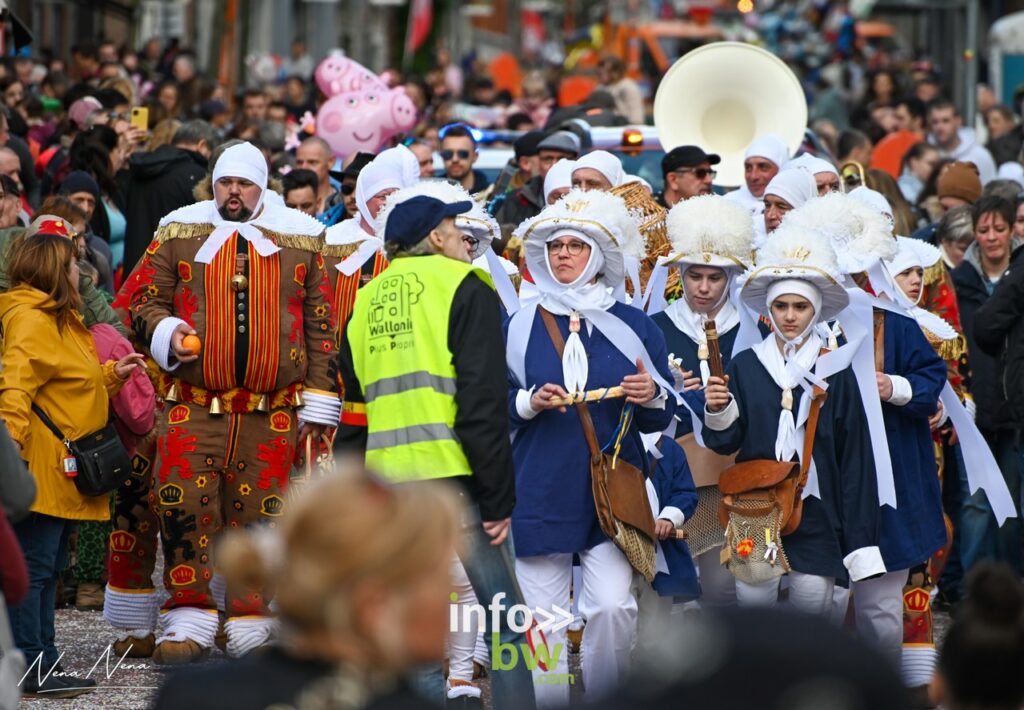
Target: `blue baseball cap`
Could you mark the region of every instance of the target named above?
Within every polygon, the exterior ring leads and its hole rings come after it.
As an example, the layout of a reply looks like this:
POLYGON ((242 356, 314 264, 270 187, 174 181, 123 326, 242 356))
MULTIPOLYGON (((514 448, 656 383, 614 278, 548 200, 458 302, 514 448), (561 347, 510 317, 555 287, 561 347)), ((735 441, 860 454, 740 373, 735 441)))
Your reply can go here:
POLYGON ((474 205, 468 200, 452 203, 447 203, 433 197, 419 195, 399 203, 393 208, 387 219, 384 238, 385 242, 392 242, 409 246, 416 244, 423 239, 446 218, 451 218, 469 211, 474 205))

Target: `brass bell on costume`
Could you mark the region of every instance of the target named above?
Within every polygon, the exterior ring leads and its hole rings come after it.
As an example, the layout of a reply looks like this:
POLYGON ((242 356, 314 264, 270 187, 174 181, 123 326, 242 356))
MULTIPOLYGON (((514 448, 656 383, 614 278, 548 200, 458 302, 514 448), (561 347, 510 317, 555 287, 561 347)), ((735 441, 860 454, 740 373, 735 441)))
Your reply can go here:
POLYGON ((292 402, 293 407, 298 408, 304 406, 304 400, 300 391, 296 391, 293 397, 293 404, 292 402))
POLYGON ((256 408, 257 411, 267 413, 265 412, 269 412, 269 403, 267 394, 262 394, 256 408))
POLYGON ((237 293, 239 292, 246 291, 248 287, 248 280, 246 276, 241 274, 237 274, 231 278, 231 287, 233 291, 237 293))
POLYGON ((223 415, 224 413, 223 405, 221 399, 217 396, 212 396, 209 412, 212 415, 223 415))
POLYGON ((178 388, 177 383, 172 383, 169 388, 164 398, 164 401, 174 403, 178 402, 180 397, 178 388))

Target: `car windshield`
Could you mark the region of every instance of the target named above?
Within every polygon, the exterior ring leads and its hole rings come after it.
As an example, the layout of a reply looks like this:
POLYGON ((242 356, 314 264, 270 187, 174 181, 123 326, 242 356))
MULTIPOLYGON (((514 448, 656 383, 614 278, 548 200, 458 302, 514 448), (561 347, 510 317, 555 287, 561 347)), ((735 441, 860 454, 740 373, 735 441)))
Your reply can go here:
POLYGON ((620 160, 626 173, 640 177, 647 181, 652 187, 655 194, 662 192, 664 183, 661 167, 661 161, 665 153, 661 150, 648 150, 637 152, 630 152, 611 150, 610 152, 620 160))

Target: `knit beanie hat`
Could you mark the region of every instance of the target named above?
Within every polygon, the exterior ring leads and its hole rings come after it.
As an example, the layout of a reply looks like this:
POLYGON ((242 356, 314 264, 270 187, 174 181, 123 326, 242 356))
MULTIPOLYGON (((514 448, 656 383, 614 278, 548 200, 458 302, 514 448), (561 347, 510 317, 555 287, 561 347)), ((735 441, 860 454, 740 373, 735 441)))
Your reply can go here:
POLYGON ((947 165, 939 177, 937 184, 937 194, 940 199, 944 197, 953 197, 962 199, 969 203, 973 203, 982 196, 982 188, 978 169, 974 163, 957 161, 947 165))

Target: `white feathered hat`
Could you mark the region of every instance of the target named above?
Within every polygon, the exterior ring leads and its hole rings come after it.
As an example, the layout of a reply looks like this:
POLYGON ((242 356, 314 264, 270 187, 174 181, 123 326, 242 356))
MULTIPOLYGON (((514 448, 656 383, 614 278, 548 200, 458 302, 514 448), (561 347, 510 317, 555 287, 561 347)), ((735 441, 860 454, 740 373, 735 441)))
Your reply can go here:
POLYGON ((831 242, 836 254, 840 271, 845 274, 854 274, 868 271, 877 261, 890 259, 896 254, 896 242, 892 235, 891 227, 885 216, 875 209, 861 201, 841 193, 831 193, 812 200, 785 215, 782 226, 790 225, 825 235, 831 242))
POLYGON ((645 256, 645 243, 622 198, 609 192, 572 189, 554 204, 545 208, 537 215, 525 221, 515 230, 514 235, 523 241, 526 263, 532 274, 545 268, 547 257, 546 243, 556 237, 571 234, 581 235, 589 239, 601 250, 605 262, 600 279, 606 286, 616 287, 625 280, 624 256, 631 256, 639 260, 645 256))
POLYGON ((666 225, 673 252, 668 263, 685 267, 691 265, 702 265, 743 270, 750 267, 753 257, 754 232, 749 210, 735 202, 716 195, 702 195, 678 202, 669 211, 666 218, 666 225))
POLYGON ((492 241, 500 235, 499 225, 486 211, 481 203, 473 199, 469 192, 462 187, 445 180, 424 180, 411 187, 403 188, 389 195, 377 216, 375 225, 376 235, 383 237, 388 217, 396 205, 413 197, 422 195, 432 197, 446 203, 453 203, 470 200, 474 206, 467 212, 456 216, 455 223, 458 229, 476 238, 478 242, 471 253, 471 258, 476 259, 489 249, 492 241))
POLYGON ((837 257, 828 237, 820 231, 806 229, 784 220, 783 224, 775 231, 756 255, 754 267, 742 277, 741 297, 749 307, 762 315, 768 316, 770 309, 767 299, 768 288, 776 281, 794 279, 809 282, 820 291, 822 298, 821 312, 815 315, 818 321, 831 320, 849 304, 849 296, 842 284, 843 277, 837 261, 837 257))

